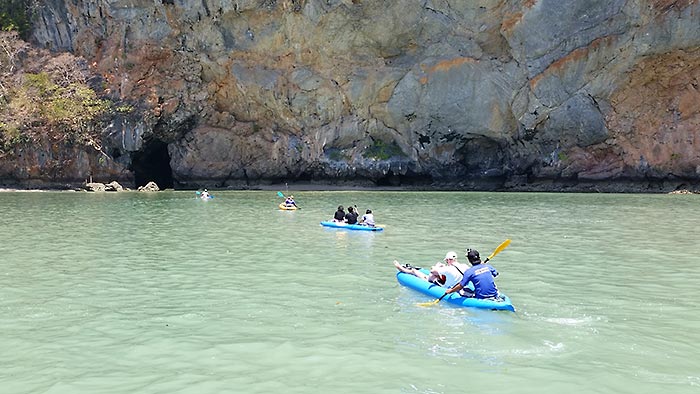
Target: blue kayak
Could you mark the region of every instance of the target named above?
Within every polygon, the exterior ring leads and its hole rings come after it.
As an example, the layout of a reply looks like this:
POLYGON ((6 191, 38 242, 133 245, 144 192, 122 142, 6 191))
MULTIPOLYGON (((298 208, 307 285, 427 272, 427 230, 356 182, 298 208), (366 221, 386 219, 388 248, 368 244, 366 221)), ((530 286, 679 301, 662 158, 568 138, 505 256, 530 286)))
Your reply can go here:
MULTIPOLYGON (((516 311, 510 300, 504 293, 500 293, 500 300, 480 299, 463 297, 456 293, 452 293, 442 299, 440 302, 448 302, 455 305, 463 307, 471 307, 484 309, 516 311)), ((437 299, 444 295, 446 288, 434 284, 410 274, 404 273, 399 271, 396 275, 399 283, 405 286, 437 299)), ((421 269, 422 272, 429 274, 429 270, 421 269)), ((470 288, 473 288, 471 283, 469 283, 470 288)))
POLYGON ((341 222, 323 221, 319 224, 326 227, 339 228, 351 230, 370 231, 382 231, 385 229, 382 227, 376 227, 357 224, 349 224, 341 222))

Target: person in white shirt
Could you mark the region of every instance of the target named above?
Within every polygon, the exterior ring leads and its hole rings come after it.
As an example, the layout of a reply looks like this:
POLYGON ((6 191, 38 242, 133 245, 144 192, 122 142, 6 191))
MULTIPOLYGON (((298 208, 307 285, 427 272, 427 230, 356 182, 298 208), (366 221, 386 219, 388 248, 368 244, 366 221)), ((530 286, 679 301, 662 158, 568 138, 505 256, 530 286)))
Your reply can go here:
POLYGON ((451 288, 462 280, 463 274, 468 267, 464 264, 457 263, 457 254, 453 251, 449 251, 443 260, 444 262, 439 262, 432 266, 429 274, 426 274, 419 269, 408 264, 402 265, 396 260, 394 262, 395 267, 402 272, 414 275, 429 282, 434 283, 443 287, 451 288))
POLYGON ((371 210, 367 209, 360 222, 361 224, 373 227, 375 227, 374 217, 371 210))

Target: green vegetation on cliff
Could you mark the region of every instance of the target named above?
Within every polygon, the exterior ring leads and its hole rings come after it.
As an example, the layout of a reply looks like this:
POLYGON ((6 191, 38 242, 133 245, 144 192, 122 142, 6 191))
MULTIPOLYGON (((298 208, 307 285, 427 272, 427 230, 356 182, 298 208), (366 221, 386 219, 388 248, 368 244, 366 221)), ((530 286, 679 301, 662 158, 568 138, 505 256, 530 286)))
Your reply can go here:
POLYGON ((108 113, 111 102, 97 98, 96 93, 84 84, 74 81, 69 81, 59 85, 46 71, 38 74, 25 73, 23 84, 12 89, 7 107, 7 113, 3 114, 10 122, 3 122, 0 127, 4 137, 11 137, 6 143, 21 137, 31 138, 30 130, 22 127, 29 124, 35 128, 44 129, 52 132, 54 139, 60 140, 65 139, 71 142, 80 144, 95 145, 95 126, 101 115, 108 113))
POLYGON ((37 2, 36 0, 2 0, 0 3, 0 30, 5 31, 17 31, 23 39, 27 37, 31 30, 31 17, 33 8, 37 2))
POLYGON ((399 146, 394 142, 388 144, 381 140, 378 139, 373 141, 373 145, 369 146, 364 153, 365 158, 371 158, 377 160, 387 160, 392 157, 401 157, 405 155, 399 146))
POLYGON ((101 151, 100 133, 108 116, 116 110, 111 101, 102 99, 86 84, 86 70, 79 67, 74 57, 65 55, 52 57, 39 54, 17 37, 16 32, 0 32, 0 154, 9 152, 21 144, 47 142, 51 144, 62 143, 89 146, 101 151))

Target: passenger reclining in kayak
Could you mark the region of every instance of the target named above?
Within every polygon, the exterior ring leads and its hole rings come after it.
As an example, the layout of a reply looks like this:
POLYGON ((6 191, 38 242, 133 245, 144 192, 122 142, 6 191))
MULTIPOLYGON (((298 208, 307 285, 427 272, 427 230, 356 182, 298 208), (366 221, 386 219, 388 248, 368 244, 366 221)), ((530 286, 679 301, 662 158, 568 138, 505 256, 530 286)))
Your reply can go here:
POLYGON ((445 294, 456 292, 465 297, 473 297, 479 299, 499 299, 499 294, 494 279, 498 274, 497 270, 489 264, 481 262, 478 251, 471 249, 466 249, 466 255, 472 267, 465 271, 463 277, 460 282, 446 291, 445 294), (471 281, 474 287, 474 291, 472 291, 466 286, 471 281))
POLYGON ((427 275, 418 269, 410 266, 411 265, 401 265, 398 261, 394 261, 394 265, 399 271, 416 276, 431 283, 448 288, 458 284, 462 278, 462 274, 468 267, 464 264, 457 263, 457 254, 451 251, 446 254, 444 259, 445 263, 439 262, 432 266, 429 275, 427 275))

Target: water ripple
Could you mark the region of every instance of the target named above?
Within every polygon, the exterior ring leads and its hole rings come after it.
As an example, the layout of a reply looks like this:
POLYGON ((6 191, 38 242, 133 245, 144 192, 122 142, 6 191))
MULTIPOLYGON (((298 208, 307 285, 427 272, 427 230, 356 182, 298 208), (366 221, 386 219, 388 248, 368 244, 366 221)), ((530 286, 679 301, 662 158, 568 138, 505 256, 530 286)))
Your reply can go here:
POLYGON ((700 223, 696 196, 579 195, 499 193, 294 192, 302 211, 279 212, 275 192, 218 192, 214 201, 200 202, 189 192, 165 192, 154 194, 0 193, 5 231, 0 232, 0 318, 3 329, 0 386, 9 393, 196 393, 257 392, 461 393, 467 380, 472 391, 481 389, 541 393, 568 391, 626 393, 668 390, 681 394, 695 392, 700 383, 696 345, 700 339, 694 297, 700 274, 700 242, 690 230, 700 223), (510 313, 465 309, 443 304, 427 309, 415 305, 430 299, 395 283, 393 259, 429 267, 447 251, 475 247, 485 256, 508 237, 513 243, 491 261, 499 271, 498 287, 512 298, 518 312, 510 313), (329 218, 338 204, 372 208, 385 233, 329 231, 318 224, 329 218), (433 380, 429 376, 459 376, 453 379, 433 380))

